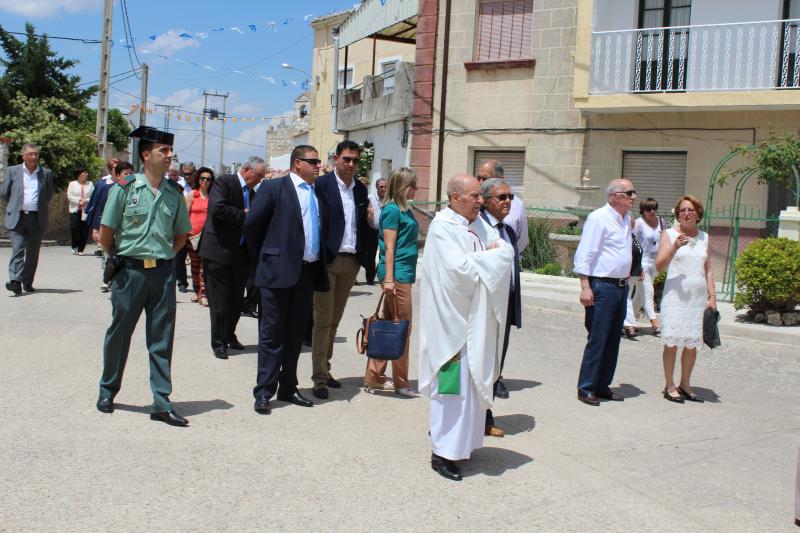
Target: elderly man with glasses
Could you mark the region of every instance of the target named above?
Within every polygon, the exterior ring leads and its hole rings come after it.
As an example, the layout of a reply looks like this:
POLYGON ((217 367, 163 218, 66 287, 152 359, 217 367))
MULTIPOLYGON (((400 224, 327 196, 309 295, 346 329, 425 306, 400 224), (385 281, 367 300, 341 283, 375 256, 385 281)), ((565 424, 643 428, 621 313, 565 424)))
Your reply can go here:
POLYGON ((628 289, 627 285, 632 263, 632 230, 630 212, 636 197, 636 192, 631 181, 624 179, 613 179, 606 189, 608 203, 590 214, 585 223, 580 242, 574 257, 574 272, 580 277, 581 289, 580 302, 585 308, 585 325, 588 332, 588 340, 584 352, 578 380, 578 399, 587 405, 599 406, 599 399, 622 401, 623 397, 616 394, 609 388, 615 372, 623 323, 626 313, 628 289))

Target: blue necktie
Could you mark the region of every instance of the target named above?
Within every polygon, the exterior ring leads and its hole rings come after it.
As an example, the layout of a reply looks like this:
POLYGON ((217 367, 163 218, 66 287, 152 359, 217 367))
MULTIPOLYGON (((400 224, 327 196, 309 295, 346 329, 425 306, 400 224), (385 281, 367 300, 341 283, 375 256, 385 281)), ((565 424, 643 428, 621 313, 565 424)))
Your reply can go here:
POLYGON ((317 201, 313 187, 307 183, 302 184, 309 191, 308 205, 311 221, 311 255, 318 256, 320 243, 319 230, 319 215, 317 201))
MULTIPOLYGON (((243 192, 244 206, 245 210, 249 210, 249 190, 246 184, 243 188, 243 192)), ((245 238, 243 233, 242 236, 240 240, 240 245, 243 245, 245 242, 245 238)))

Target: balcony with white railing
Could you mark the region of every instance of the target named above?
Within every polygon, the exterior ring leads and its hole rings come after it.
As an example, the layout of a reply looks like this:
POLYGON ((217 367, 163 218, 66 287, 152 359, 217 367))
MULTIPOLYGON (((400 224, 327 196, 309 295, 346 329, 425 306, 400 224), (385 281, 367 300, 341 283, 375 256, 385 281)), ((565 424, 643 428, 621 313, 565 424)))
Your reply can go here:
POLYGON ((800 19, 686 26, 593 32, 589 65, 589 99, 595 96, 612 95, 667 93, 681 93, 692 94, 730 92, 763 92, 800 88, 800 19))

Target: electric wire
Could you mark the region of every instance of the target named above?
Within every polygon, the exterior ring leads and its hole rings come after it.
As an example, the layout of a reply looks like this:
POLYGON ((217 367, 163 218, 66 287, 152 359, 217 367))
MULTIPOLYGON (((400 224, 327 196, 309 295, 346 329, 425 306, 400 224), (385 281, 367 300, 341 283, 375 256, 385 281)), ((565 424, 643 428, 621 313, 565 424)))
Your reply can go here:
MULTIPOLYGON (((94 39, 80 38, 60 36, 56 36, 45 34, 32 34, 34 37, 41 38, 53 39, 80 42, 84 44, 99 44, 103 41, 94 39)), ((15 35, 20 35, 27 36, 28 34, 24 32, 7 31, 7 33, 15 35)))

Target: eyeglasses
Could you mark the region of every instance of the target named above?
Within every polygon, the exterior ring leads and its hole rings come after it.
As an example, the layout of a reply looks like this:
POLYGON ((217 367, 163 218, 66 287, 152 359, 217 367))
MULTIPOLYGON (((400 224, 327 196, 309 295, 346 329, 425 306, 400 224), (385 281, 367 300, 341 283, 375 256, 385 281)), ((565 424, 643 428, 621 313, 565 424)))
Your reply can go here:
POLYGON ((614 191, 613 195, 614 194, 624 194, 630 198, 636 195, 636 191, 634 190, 628 190, 626 191, 614 191))
POLYGON ((199 178, 199 181, 204 182, 213 181, 213 178, 207 176, 203 176, 199 178))
POLYGON ((359 158, 358 157, 354 157, 342 156, 338 158, 340 159, 346 163, 353 163, 358 162, 359 158))
POLYGON ((503 202, 507 200, 512 202, 515 197, 516 196, 512 193, 503 193, 505 194, 494 195, 496 196, 491 196, 488 198, 496 198, 498 201, 503 202))
POLYGON ((693 208, 680 208, 679 211, 680 213, 689 212, 695 212, 695 209, 693 208))
POLYGON ((479 181, 483 181, 491 178, 491 176, 480 176, 481 175, 477 176, 477 178, 479 181))
POLYGON ((318 166, 321 164, 321 160, 319 159, 305 158, 295 158, 298 160, 303 161, 313 166, 318 166))

